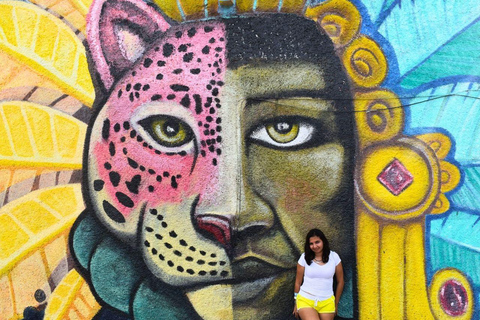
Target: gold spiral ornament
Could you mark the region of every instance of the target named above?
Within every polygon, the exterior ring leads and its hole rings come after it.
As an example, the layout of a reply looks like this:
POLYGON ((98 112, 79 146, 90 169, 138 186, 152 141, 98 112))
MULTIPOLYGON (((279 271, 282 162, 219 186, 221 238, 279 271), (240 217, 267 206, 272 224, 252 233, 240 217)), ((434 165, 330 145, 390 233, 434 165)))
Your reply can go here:
POLYGON ((377 142, 391 139, 399 135, 403 131, 404 117, 404 112, 401 103, 396 94, 386 89, 378 89, 365 92, 356 92, 354 98, 355 115, 359 142, 361 147, 377 142))
POLYGON ((304 16, 311 19, 318 23, 331 39, 337 48, 342 47, 349 43, 358 33, 361 23, 361 18, 360 14, 354 5, 350 2, 346 0, 329 0, 315 7, 307 8, 304 16))
POLYGON ((356 86, 370 88, 378 86, 383 82, 387 74, 388 68, 387 61, 379 45, 372 39, 364 35, 361 35, 352 41, 346 48, 343 54, 342 60, 345 67, 353 82, 356 86))

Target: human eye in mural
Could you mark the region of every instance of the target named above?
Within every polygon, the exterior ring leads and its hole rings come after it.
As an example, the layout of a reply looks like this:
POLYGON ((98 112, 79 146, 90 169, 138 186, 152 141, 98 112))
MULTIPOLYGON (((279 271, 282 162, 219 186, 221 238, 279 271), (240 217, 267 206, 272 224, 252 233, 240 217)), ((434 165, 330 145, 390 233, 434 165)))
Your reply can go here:
POLYGON ((477 87, 470 64, 450 59, 449 68, 441 67, 451 52, 465 55, 478 17, 460 11, 477 3, 446 4, 440 20, 420 1, 410 3, 334 0, 310 2, 292 1, 155 1, 148 3, 136 0, 80 1, 59 4, 46 0, 27 2, 0 0, 0 58, 6 62, 0 73, 0 171, 5 180, 0 190, 0 319, 20 318, 31 319, 45 315, 45 319, 96 318, 152 319, 288 319, 291 315, 295 269, 307 230, 322 228, 344 264, 346 285, 337 313, 342 318, 357 319, 475 319, 478 314, 478 279, 474 259, 478 241, 457 231, 477 229, 476 145, 470 136, 475 136, 477 114, 473 97, 477 87), (419 27, 424 21, 437 26, 435 39, 419 27))

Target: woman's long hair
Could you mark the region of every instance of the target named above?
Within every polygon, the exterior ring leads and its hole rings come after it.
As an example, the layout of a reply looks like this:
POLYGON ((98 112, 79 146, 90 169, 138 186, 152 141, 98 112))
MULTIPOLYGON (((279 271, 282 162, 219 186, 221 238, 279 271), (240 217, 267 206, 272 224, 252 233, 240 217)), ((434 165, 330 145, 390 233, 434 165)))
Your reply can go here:
POLYGON ((319 237, 322 241, 323 242, 323 246, 322 259, 323 263, 327 263, 329 260, 330 249, 328 240, 327 239, 322 231, 318 229, 312 229, 307 233, 304 248, 305 255, 305 259, 308 265, 310 265, 312 261, 315 257, 315 253, 311 250, 310 245, 310 238, 315 236, 319 237))

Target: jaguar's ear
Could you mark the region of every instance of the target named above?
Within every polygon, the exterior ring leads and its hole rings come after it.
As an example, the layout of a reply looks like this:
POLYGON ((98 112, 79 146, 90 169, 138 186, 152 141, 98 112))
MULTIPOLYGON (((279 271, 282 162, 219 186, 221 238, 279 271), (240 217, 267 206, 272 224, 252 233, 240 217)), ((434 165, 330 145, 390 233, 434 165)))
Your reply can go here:
POLYGON ((87 38, 90 61, 94 63, 91 67, 92 77, 103 85, 104 89, 108 91, 116 80, 140 58, 151 43, 171 26, 161 14, 140 0, 93 0, 87 19, 87 38))

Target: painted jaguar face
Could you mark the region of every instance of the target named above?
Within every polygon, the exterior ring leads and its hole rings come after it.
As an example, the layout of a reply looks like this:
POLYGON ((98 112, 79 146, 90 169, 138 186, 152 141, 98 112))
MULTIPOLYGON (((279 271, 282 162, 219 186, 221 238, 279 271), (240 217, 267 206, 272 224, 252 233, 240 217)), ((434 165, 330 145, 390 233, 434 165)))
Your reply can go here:
POLYGON ((353 255, 352 164, 353 159, 352 124, 346 112, 350 109, 348 87, 330 42, 311 22, 291 15, 275 15, 267 19, 259 17, 204 21, 167 27, 159 14, 153 13, 148 23, 134 15, 121 13, 126 8, 111 6, 99 20, 98 34, 105 47, 117 43, 117 51, 109 49, 94 63, 110 95, 100 105, 88 139, 88 173, 87 184, 90 206, 103 223, 119 240, 127 243, 140 253, 149 271, 160 281, 179 288, 188 298, 198 313, 205 318, 279 318, 291 309, 291 294, 297 260, 302 250, 304 236, 313 226, 323 229, 340 254, 347 258, 353 255), (156 20, 158 30, 152 30, 151 39, 137 32, 139 26, 150 25, 156 20), (297 28, 307 28, 313 39, 296 39, 297 28), (211 297, 220 294, 223 301, 210 301, 211 297), (209 302, 209 312, 205 311, 206 298, 209 302))

